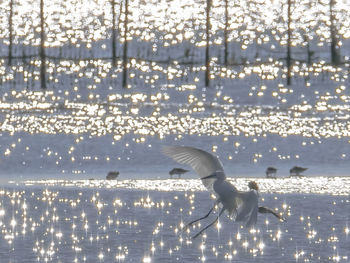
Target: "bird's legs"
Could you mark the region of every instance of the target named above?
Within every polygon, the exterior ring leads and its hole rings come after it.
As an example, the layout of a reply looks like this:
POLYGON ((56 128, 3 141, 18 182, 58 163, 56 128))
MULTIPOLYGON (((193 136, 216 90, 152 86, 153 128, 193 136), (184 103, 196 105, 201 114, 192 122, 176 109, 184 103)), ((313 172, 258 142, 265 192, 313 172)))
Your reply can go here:
POLYGON ((198 219, 192 221, 186 225, 183 229, 184 230, 186 230, 188 227, 197 222, 208 217, 215 207, 219 202, 219 199, 215 201, 214 205, 209 211, 206 215, 198 219))
POLYGON ((258 212, 261 213, 270 213, 274 215, 276 217, 282 221, 286 221, 286 219, 281 216, 272 210, 272 209, 264 207, 262 207, 262 206, 258 208, 258 212))
POLYGON ((205 227, 201 230, 194 236, 191 238, 194 239, 200 235, 203 233, 201 232, 203 232, 217 222, 219 218, 225 210, 225 208, 223 207, 220 212, 216 219, 210 224, 205 227))

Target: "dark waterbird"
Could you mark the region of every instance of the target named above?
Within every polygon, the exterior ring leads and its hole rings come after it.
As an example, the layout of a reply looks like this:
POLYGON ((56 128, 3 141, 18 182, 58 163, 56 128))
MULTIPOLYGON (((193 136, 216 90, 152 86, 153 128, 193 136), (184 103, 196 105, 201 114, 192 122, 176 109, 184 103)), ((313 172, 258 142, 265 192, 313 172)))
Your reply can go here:
POLYGON ((301 173, 305 172, 308 168, 298 167, 300 166, 294 166, 294 167, 290 169, 290 176, 304 176, 301 173))
POLYGON ((119 171, 112 171, 108 172, 108 173, 106 177, 107 180, 113 180, 117 179, 119 175, 119 171))
POLYGON ((276 178, 277 169, 273 167, 269 167, 267 168, 265 174, 266 172, 266 177, 269 178, 276 178))
POLYGON ((185 172, 189 172, 189 170, 187 170, 180 168, 173 168, 169 173, 170 177, 173 178, 173 175, 178 175, 178 178, 181 178, 182 174, 187 173, 185 172))

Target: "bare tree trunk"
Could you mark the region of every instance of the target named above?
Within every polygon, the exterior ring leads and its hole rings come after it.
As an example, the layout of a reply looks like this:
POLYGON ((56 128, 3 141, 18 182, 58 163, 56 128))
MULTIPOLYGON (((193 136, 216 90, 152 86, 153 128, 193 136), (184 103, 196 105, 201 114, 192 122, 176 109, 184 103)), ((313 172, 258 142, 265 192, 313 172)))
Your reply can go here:
POLYGON ((335 25, 335 18, 333 9, 334 5, 334 0, 330 0, 329 4, 330 18, 330 27, 331 45, 331 59, 332 63, 336 65, 340 63, 340 58, 339 53, 337 47, 337 39, 335 25))
POLYGON ((41 62, 40 71, 41 87, 42 89, 46 89, 46 77, 45 75, 46 71, 45 62, 46 64, 45 51, 45 45, 44 47, 45 41, 45 36, 44 27, 45 23, 44 16, 44 0, 40 0, 40 29, 41 27, 40 36, 40 49, 39 53, 41 62))
POLYGON ((111 0, 112 12, 112 55, 113 65, 115 66, 117 65, 116 50, 116 22, 115 5, 115 0, 111 0))
POLYGON ((123 56, 123 77, 122 84, 123 88, 126 88, 127 86, 127 79, 128 67, 127 69, 128 60, 127 56, 128 48, 127 34, 128 26, 128 0, 125 0, 125 11, 124 30, 124 37, 123 56))
MULTIPOLYGON (((314 31, 314 29, 310 24, 311 20, 307 20, 307 25, 308 25, 305 29, 303 36, 303 39, 306 44, 307 59, 307 63, 309 67, 310 66, 312 62, 312 57, 314 52, 311 50, 310 41, 311 40, 310 33, 314 31)), ((313 7, 311 1, 307 3, 306 6, 308 9, 312 9, 313 7)))
POLYGON ((310 44, 310 40, 307 40, 307 62, 309 66, 312 64, 312 57, 314 53, 311 49, 310 44))
POLYGON ((226 67, 228 64, 228 0, 225 0, 225 21, 224 38, 224 63, 226 67))
POLYGON ((287 85, 290 85, 291 83, 291 36, 292 32, 291 27, 291 0, 288 0, 288 29, 287 34, 288 32, 287 47, 287 55, 286 59, 287 69, 287 85))
POLYGON ((206 49, 205 53, 206 67, 205 82, 205 86, 208 87, 210 83, 210 59, 209 54, 210 36, 210 26, 211 28, 210 20, 210 16, 211 0, 207 0, 206 13, 206 49))
POLYGON ((9 9, 10 7, 9 22, 9 40, 8 57, 8 64, 11 65, 12 63, 12 57, 13 39, 13 25, 12 27, 13 21, 13 0, 10 0, 10 4, 9 9))

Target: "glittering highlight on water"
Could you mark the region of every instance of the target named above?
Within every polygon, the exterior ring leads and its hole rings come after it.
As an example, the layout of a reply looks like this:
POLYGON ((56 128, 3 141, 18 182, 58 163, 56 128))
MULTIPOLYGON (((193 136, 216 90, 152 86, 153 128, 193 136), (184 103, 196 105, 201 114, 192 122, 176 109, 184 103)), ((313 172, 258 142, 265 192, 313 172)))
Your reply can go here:
MULTIPOLYGON (((228 178, 228 180, 240 190, 246 190, 249 181, 254 181, 258 183, 259 187, 259 192, 266 193, 279 193, 283 194, 294 193, 317 194, 342 195, 350 195, 350 177, 327 177, 304 177, 276 178, 272 179, 268 178, 228 178)), ((77 187, 84 188, 88 187, 95 188, 118 189, 118 188, 125 189, 160 190, 158 191, 207 191, 199 179, 182 179, 174 180, 170 179, 164 180, 156 180, 128 179, 109 181, 111 180, 59 180, 53 179, 51 180, 29 180, 21 182, 10 182, 29 186, 32 185, 59 186, 70 187, 77 187)))
MULTIPOLYGON (((276 218, 259 214, 257 228, 249 230, 225 216, 221 218, 216 227, 207 230, 203 236, 195 240, 191 240, 191 236, 201 228, 200 223, 194 225, 185 231, 181 230, 185 223, 205 214, 214 201, 208 192, 181 188, 176 185, 169 184, 170 180, 164 180, 163 184, 169 186, 167 191, 150 190, 139 190, 138 186, 144 189, 144 184, 127 185, 107 184, 100 181, 92 183, 89 188, 78 181, 72 182, 51 181, 44 185, 40 182, 26 182, 27 185, 13 185, 0 190, 0 250, 9 252, 3 255, 4 261, 16 261, 25 257, 27 262, 159 262, 199 262, 235 261, 254 262, 258 260, 273 262, 304 261, 348 262, 349 253, 348 247, 341 245, 347 243, 349 231, 347 220, 350 200, 342 195, 290 193, 281 194, 266 190, 270 187, 261 180, 262 191, 259 204, 268 204, 278 213, 286 217, 287 222, 279 222, 276 218)), ((246 179, 236 179, 237 186, 242 189, 246 179)), ((195 180, 182 180, 192 186, 196 184, 195 180)), ((334 182, 346 182, 335 178, 334 182)), ((160 182, 149 181, 159 186, 160 182)), ((296 183, 294 179, 289 183, 296 183)))

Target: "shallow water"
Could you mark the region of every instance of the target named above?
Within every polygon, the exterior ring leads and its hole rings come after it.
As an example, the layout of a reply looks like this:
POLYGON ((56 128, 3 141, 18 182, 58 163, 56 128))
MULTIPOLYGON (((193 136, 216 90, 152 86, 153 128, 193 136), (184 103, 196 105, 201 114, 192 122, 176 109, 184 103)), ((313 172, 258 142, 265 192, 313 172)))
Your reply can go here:
MULTIPOLYGON (((284 108, 277 106, 240 106, 233 103, 224 103, 224 99, 219 96, 220 102, 214 107, 209 104, 199 106, 197 102, 186 104, 172 102, 162 103, 160 99, 147 106, 142 102, 134 104, 130 101, 121 107, 117 102, 109 103, 79 103, 66 100, 63 105, 51 100, 52 93, 37 93, 25 92, 18 97, 15 91, 9 102, 1 101, 0 106, 0 155, 2 162, 1 177, 11 179, 19 175, 26 179, 58 178, 63 179, 103 179, 110 170, 118 170, 123 178, 169 178, 168 172, 177 164, 161 154, 162 145, 187 145, 200 148, 219 156, 229 176, 265 176, 266 167, 271 166, 278 168, 277 176, 289 176, 289 169, 296 165, 309 168, 304 175, 320 176, 324 175, 339 176, 348 175, 350 155, 349 141, 349 109, 347 105, 341 104, 327 105, 328 111, 319 110, 317 106, 300 108, 295 105, 284 108), (131 113, 134 107, 139 109, 140 114, 131 113), (193 110, 201 108, 200 113, 193 110), (46 102, 40 104, 40 99, 46 102)), ((177 100, 177 94, 173 94, 172 99, 177 100)), ((189 177, 196 178, 192 171, 189 177)))
MULTIPOLYGON (((250 231, 222 215, 218 225, 207 230, 204 235, 193 240, 191 238, 199 229, 199 224, 184 233, 180 230, 182 225, 205 214, 211 208, 213 201, 208 192, 196 191, 162 191, 119 188, 115 189, 78 187, 49 186, 38 184, 32 186, 14 185, 3 188, 0 193, 0 251, 4 262, 49 262, 238 262, 348 262, 349 252, 348 240, 349 202, 348 196, 337 196, 317 194, 287 194, 261 193, 260 204, 275 209, 286 218, 288 222, 278 222, 276 218, 259 214, 256 230, 250 231)), ((208 220, 204 220, 201 227, 215 219, 217 211, 208 220)))
MULTIPOLYGON (((329 29, 329 12, 326 3, 318 3, 312 8, 300 2, 294 14, 292 85, 286 86, 285 6, 282 1, 242 3, 231 8, 229 40, 229 66, 223 63, 223 0, 213 4, 210 52, 210 87, 204 88, 205 19, 203 1, 132 1, 129 18, 128 89, 121 88, 123 71, 121 60, 124 40, 117 36, 117 65, 113 66, 111 50, 112 7, 103 0, 82 5, 82 1, 45 1, 46 43, 46 63, 37 59, 40 38, 35 29, 39 23, 39 6, 24 0, 14 5, 13 23, 17 29, 14 35, 12 66, 7 64, 9 12, 0 14, 3 29, 0 33, 1 72, 0 117, 0 182, 15 181, 0 190, 0 262, 149 262, 311 262, 348 261, 348 234, 350 181, 346 177, 350 168, 350 91, 348 87, 349 71, 349 4, 339 0, 335 5, 340 54, 343 65, 330 66, 329 29), (260 216, 256 231, 250 232, 226 217, 220 219, 220 226, 208 230, 205 235, 195 240, 190 239, 199 229, 199 225, 185 233, 180 231, 181 225, 206 213, 214 202, 198 180, 133 180, 138 179, 164 179, 169 177, 168 172, 177 164, 160 153, 164 144, 183 144, 201 148, 219 156, 231 181, 241 190, 245 190, 248 180, 256 180, 260 187, 262 204, 276 209, 289 220, 283 223, 265 215, 260 216), (289 169, 295 165, 307 167, 304 178, 289 178, 289 169), (102 180, 111 170, 119 170, 122 181, 109 182, 102 180), (271 165, 278 169, 276 180, 264 179, 265 171, 271 165), (40 65, 46 65, 47 90, 41 90, 40 65), (314 54, 310 65, 305 62, 310 53, 314 54), (310 43, 304 38, 309 35, 314 39, 310 43), (262 11, 257 15, 251 7, 262 11), (309 21, 317 23, 310 29, 309 21)), ((0 6, 9 10, 10 1, 4 1, 0 6)), ((184 178, 198 178, 192 170, 184 178)), ((118 16, 123 14, 121 5, 116 12, 118 16)), ((123 20, 117 23, 120 31, 123 20)))

